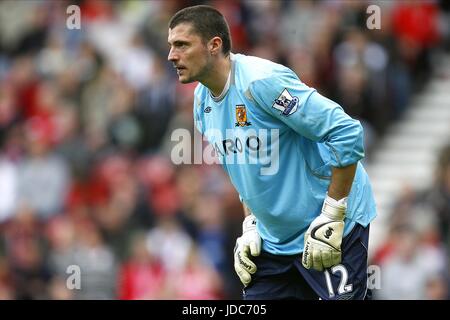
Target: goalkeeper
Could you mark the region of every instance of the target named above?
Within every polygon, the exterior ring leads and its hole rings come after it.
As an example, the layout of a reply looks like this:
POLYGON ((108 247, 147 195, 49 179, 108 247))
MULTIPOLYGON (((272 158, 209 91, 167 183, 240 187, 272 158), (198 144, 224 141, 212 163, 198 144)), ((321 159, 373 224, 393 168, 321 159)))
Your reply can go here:
POLYGON ((367 294, 367 254, 369 225, 376 215, 375 205, 368 177, 360 161, 364 156, 362 127, 359 122, 349 117, 340 106, 306 85, 289 68, 260 58, 231 53, 231 41, 228 25, 220 12, 209 6, 194 6, 180 10, 170 19, 168 39, 170 51, 167 59, 174 64, 180 83, 199 81, 194 94, 194 121, 197 128, 211 143, 238 193, 244 206, 243 235, 237 239, 234 255, 235 269, 244 287, 243 299, 365 299, 367 294), (259 133, 270 132, 267 139, 259 133))

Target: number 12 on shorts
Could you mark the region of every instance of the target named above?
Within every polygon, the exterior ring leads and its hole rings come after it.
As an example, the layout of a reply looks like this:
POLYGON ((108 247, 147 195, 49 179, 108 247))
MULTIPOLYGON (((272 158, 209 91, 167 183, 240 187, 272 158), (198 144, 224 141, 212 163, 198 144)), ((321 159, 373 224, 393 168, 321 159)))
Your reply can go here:
MULTIPOLYGON (((341 278, 339 285, 337 289, 338 293, 338 295, 342 295, 342 294, 351 292, 353 289, 353 285, 351 284, 347 284, 348 278, 348 272, 345 266, 341 264, 334 266, 330 269, 332 274, 334 275, 338 273, 340 273, 340 280, 341 278)), ((328 269, 324 271, 329 297, 332 298, 336 295, 335 294, 332 283, 330 274, 328 270, 328 269)))

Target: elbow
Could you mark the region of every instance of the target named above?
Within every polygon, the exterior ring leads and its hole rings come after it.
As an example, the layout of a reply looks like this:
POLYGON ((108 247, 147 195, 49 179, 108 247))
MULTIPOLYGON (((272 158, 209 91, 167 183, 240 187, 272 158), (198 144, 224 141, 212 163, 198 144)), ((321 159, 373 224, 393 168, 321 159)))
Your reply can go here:
POLYGON ((360 121, 352 119, 341 126, 339 132, 336 132, 332 139, 326 141, 326 144, 329 148, 332 160, 331 162, 333 167, 345 167, 356 163, 360 160, 364 158, 365 154, 364 145, 364 129, 360 122, 360 121))
POLYGON ((364 158, 365 154, 364 141, 364 129, 360 121, 355 120, 354 131, 354 137, 355 141, 354 142, 354 146, 352 152, 354 157, 356 161, 355 162, 363 158, 364 158))

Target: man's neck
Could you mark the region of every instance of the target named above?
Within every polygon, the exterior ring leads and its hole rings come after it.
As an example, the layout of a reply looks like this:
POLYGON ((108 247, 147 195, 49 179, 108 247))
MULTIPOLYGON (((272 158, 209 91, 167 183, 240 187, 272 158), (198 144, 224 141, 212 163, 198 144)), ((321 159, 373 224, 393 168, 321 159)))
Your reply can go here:
POLYGON ((213 96, 217 97, 220 96, 224 89, 227 82, 228 78, 231 68, 231 62, 230 55, 226 56, 226 57, 219 59, 217 63, 209 73, 210 77, 201 82, 209 89, 213 96))

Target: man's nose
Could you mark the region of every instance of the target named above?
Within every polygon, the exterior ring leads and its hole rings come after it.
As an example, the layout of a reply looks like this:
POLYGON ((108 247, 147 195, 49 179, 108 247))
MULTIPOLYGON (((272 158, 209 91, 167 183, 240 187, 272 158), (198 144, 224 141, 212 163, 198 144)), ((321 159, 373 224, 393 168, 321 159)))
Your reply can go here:
POLYGON ((168 55, 168 61, 174 62, 174 61, 178 60, 178 55, 177 55, 173 52, 172 48, 171 48, 168 55))

